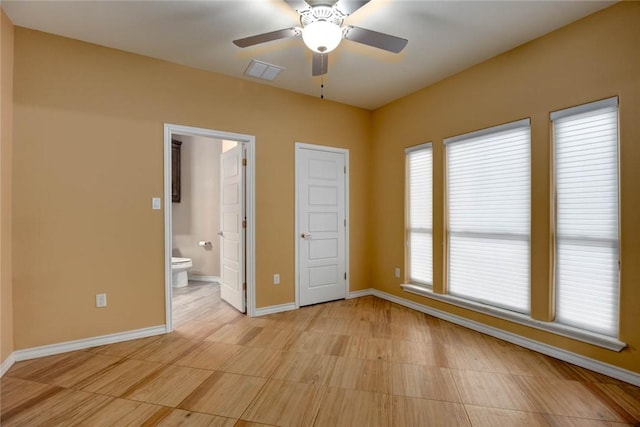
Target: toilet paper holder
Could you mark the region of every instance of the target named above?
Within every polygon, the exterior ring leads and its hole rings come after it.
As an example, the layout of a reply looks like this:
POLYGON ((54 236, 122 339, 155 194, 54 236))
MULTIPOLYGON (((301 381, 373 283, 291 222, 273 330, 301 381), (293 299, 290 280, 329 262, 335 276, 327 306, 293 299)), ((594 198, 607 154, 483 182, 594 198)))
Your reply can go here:
POLYGON ((200 241, 199 240, 198 245, 202 247, 208 248, 212 247, 212 242, 210 241, 200 241))

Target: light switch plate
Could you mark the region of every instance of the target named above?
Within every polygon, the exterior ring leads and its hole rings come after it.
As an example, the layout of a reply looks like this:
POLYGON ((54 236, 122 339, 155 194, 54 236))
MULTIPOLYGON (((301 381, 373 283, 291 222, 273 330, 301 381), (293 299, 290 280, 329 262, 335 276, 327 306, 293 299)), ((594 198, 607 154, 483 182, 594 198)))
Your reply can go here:
POLYGON ((153 197, 155 198, 152 198, 152 209, 155 210, 160 210, 161 208, 161 198, 157 197, 153 197))
POLYGON ((399 268, 395 268, 395 276, 396 278, 400 278, 401 274, 401 269, 399 268))
POLYGON ((279 284, 280 282, 280 275, 278 274, 274 274, 273 277, 273 283, 275 284, 279 284))

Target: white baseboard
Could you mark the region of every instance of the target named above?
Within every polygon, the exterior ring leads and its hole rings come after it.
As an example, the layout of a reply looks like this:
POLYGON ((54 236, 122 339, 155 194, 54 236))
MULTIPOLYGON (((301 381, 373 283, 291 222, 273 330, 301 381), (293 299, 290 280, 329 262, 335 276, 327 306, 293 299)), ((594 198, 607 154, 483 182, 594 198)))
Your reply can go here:
POLYGON ((218 276, 208 276, 192 275, 188 275, 188 280, 206 282, 220 283, 220 277, 218 276))
POLYGON ((282 304, 259 308, 256 308, 254 315, 255 317, 283 312, 297 309, 295 303, 288 303, 286 304, 282 304))
POLYGON ((0 363, 0 378, 12 367, 16 360, 15 359, 15 353, 11 353, 5 360, 0 363))
POLYGON ((620 380, 640 387, 640 374, 571 352, 503 330, 420 304, 382 291, 375 289, 371 289, 371 294, 378 297, 450 322, 520 346, 555 358, 620 380))
POLYGON ((356 298, 373 295, 371 287, 367 289, 355 291, 350 291, 346 299, 351 299, 356 298))
POLYGON ((167 332, 165 326, 158 326, 145 328, 124 332, 59 343, 15 351, 13 354, 16 362, 73 351, 104 345, 163 334, 167 332))

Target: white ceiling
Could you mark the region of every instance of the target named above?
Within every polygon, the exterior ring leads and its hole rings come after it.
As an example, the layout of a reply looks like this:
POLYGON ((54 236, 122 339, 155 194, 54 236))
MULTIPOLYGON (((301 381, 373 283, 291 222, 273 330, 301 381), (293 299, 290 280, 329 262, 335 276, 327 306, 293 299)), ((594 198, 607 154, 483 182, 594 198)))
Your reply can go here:
MULTIPOLYGON (((395 54, 344 40, 335 51, 329 54, 329 72, 324 78, 324 98, 369 109, 376 108, 615 3, 611 1, 457 1, 373 0, 347 18, 344 23, 407 38, 409 42, 403 53, 395 54)), ((232 44, 231 40, 299 25, 298 14, 281 0, 139 1, 60 1, 2 0, 2 6, 15 25, 30 28, 241 78, 263 82, 242 75, 250 60, 256 59, 286 68, 275 81, 265 84, 313 96, 320 96, 321 77, 311 77, 311 53, 299 38, 280 40, 243 49, 232 44)))

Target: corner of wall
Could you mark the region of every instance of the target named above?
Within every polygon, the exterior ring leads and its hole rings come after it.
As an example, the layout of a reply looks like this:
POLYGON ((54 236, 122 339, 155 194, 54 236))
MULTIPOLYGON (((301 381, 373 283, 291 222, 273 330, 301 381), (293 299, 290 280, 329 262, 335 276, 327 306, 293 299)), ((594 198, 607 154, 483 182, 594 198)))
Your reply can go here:
POLYGON ((2 362, 2 374, 12 364, 14 347, 13 332, 12 261, 12 232, 11 206, 13 125, 13 69, 14 27, 11 21, 1 8, 0 27, 0 100, 0 115, 1 119, 0 134, 0 306, 0 362, 2 362))

